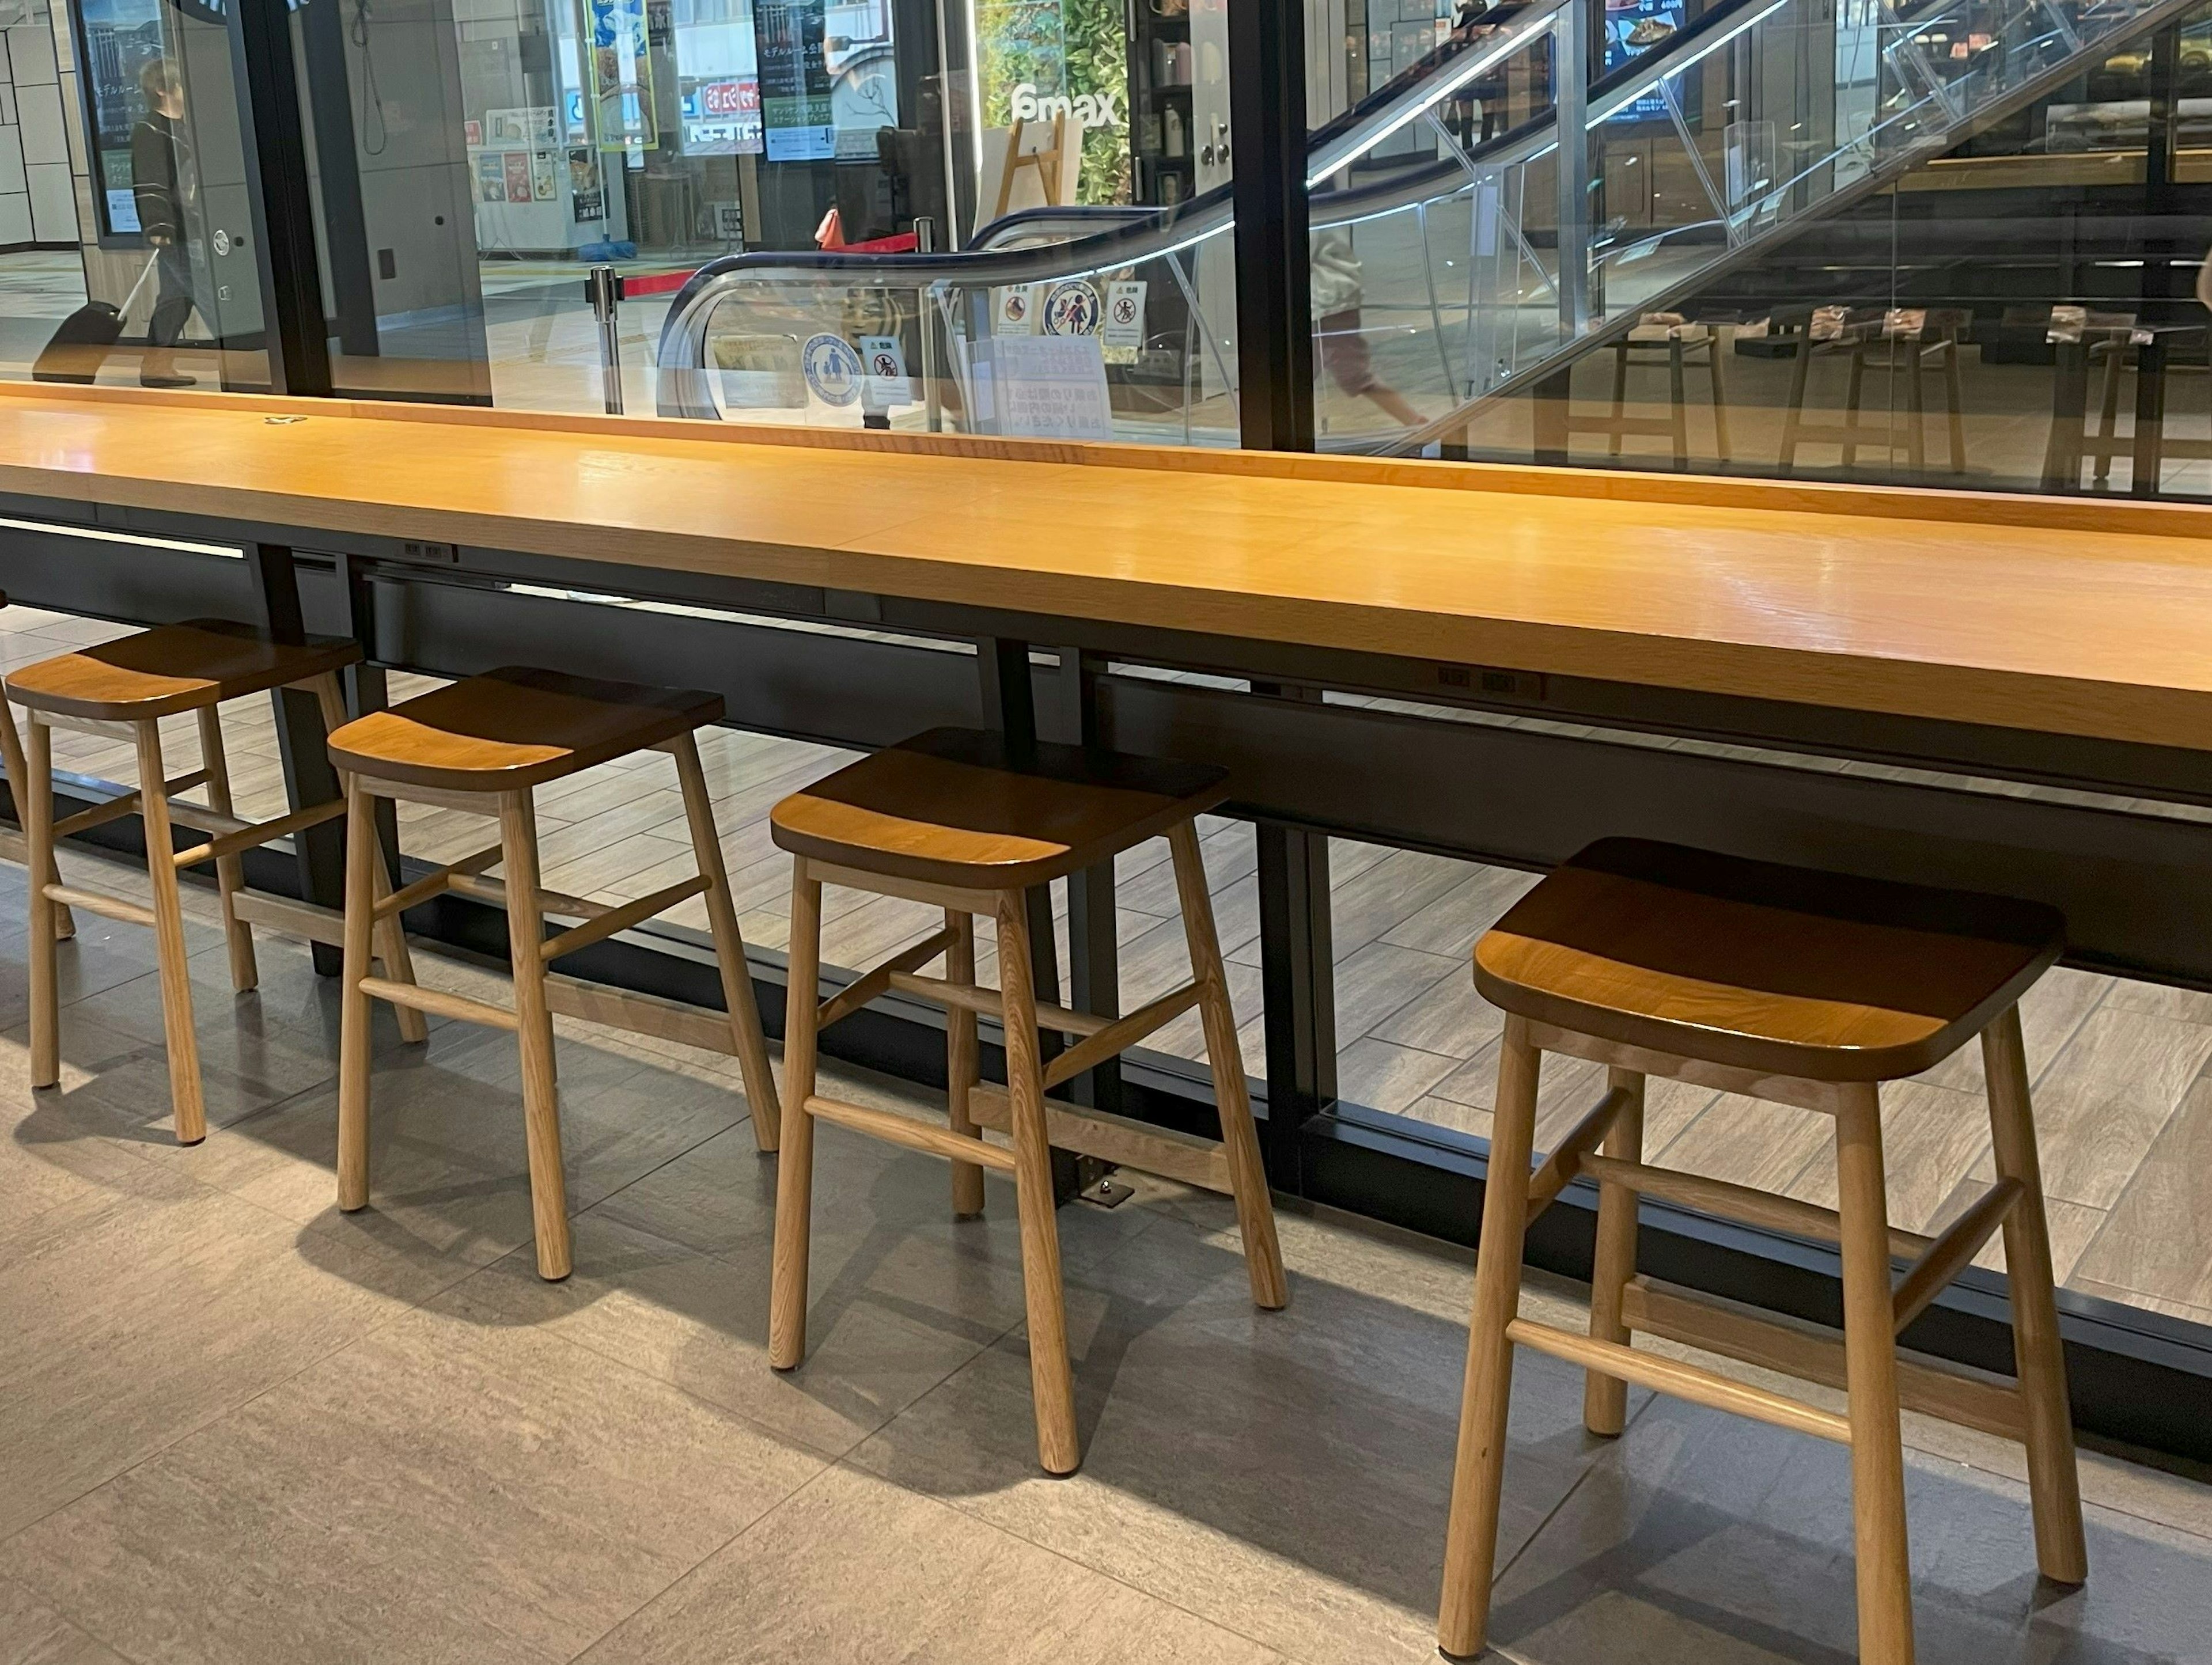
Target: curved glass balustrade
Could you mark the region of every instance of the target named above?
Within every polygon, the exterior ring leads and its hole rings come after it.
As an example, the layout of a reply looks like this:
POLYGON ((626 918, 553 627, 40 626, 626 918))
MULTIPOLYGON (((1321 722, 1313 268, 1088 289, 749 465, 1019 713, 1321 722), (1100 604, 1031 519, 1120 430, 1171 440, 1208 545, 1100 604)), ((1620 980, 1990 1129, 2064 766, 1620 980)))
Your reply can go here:
MULTIPOLYGON (((1401 453, 1455 440, 1482 403, 1543 380, 1587 347, 1632 327, 1814 216, 1859 199, 2185 9, 2191 0, 1958 0, 1874 11, 1865 27, 1839 32, 1827 0, 1720 0, 1700 9, 1617 0, 1607 9, 1539 0, 1486 14, 1409 74, 1313 135, 1310 146, 1318 431, 1324 448, 1401 453)), ((663 413, 700 417, 1226 446, 1237 442, 1231 193, 1226 186, 1170 209, 1046 208, 1007 216, 958 253, 741 255, 704 266, 675 299, 660 338, 659 395, 663 413)))

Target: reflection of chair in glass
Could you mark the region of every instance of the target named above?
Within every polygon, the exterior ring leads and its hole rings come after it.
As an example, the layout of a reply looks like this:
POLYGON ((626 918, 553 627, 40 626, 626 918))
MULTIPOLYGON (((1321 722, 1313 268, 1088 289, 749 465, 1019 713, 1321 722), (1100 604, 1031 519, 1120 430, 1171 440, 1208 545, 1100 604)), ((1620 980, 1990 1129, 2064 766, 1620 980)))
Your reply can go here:
MULTIPOLYGON (((1603 1437, 1623 1433, 1627 1383, 1841 1443, 1850 1453, 1858 1604, 1857 1657, 1868 1665, 1911 1665, 1915 1652, 1900 1412, 1903 1408, 2018 1441, 2024 1448, 2038 1567, 2054 1583, 2081 1583, 2087 1566, 2063 1348, 2018 1004, 2063 951, 2064 922, 2052 909, 2015 900, 1832 875, 1636 840, 1594 844, 1524 896, 1474 947, 1476 987, 1505 1012, 1443 1583, 1439 1644, 1448 1657, 1474 1657, 1486 1639, 1514 1350, 1531 1347, 1585 1370, 1585 1426, 1603 1437), (1644 1161, 1646 1079, 1686 1081, 1824 1115, 1833 1123, 1835 1207, 1644 1161), (1644 1195, 1835 1246, 1840 1276, 1841 1334, 1637 1274, 1638 1200, 1644 1195), (1931 1068, 1978 1038, 1994 1151, 1990 1186, 1932 1238, 1893 1226, 1887 1196, 1882 1086, 1931 1068), (1899 1349, 1898 1340, 2001 1230, 2009 1280, 2014 1379, 1948 1369, 1899 1349), (1590 1322, 1582 1334, 1521 1316, 1522 1241, 1528 1222, 1580 1176, 1599 1182, 1590 1322), (1531 1175, 1540 1066, 1546 1053, 1606 1066, 1607 1091, 1531 1175), (1848 1391, 1841 1411, 1629 1343, 1634 1332, 1848 1391)), ((1893 1098, 1889 1126, 1909 1130, 1913 1101, 1893 1098)))
POLYGON ((1880 449, 1887 460, 1902 449, 1914 474, 1928 470, 1926 369, 1940 365, 1947 407, 1949 471, 1962 474, 1966 465, 1960 354, 1962 337, 1971 325, 1971 313, 1950 309, 1853 309, 1824 306, 1793 319, 1777 313, 1776 324, 1802 327, 1779 452, 1778 465, 1785 472, 1794 468, 1801 446, 1835 447, 1846 470, 1856 466, 1861 448, 1880 449), (1849 356, 1843 423, 1811 426, 1803 419, 1813 360, 1822 353, 1849 356), (1870 422, 1862 419, 1866 372, 1870 368, 1904 376, 1905 418, 1870 422))
POLYGON ((2081 313, 2077 330, 2070 308, 2054 308, 2051 331, 2059 355, 2061 384, 2072 376, 2079 381, 2070 410, 2062 384, 2053 422, 2070 422, 2079 434, 2056 453, 2063 487, 2078 487, 2080 465, 2085 457, 2092 465, 2094 489, 2107 489, 2115 456, 2130 459, 2131 489, 2155 491, 2166 462, 2212 459, 2212 439, 2172 436, 2166 417, 2169 377, 2205 377, 2212 368, 2205 360, 2207 331, 2202 325, 2144 325, 2132 314, 2081 313), (2121 382, 2130 375, 2136 379, 2132 427, 2124 436, 2119 428, 2121 382), (2094 417, 2086 411, 2086 380, 2101 366, 2100 407, 2094 417))
POLYGON ((1662 435, 1671 439, 1673 460, 1678 468, 1686 467, 1690 457, 1685 372, 1694 363, 1708 369, 1717 458, 1724 462, 1731 458, 1722 343, 1716 325, 1690 322, 1675 313, 1646 313, 1643 321, 1612 345, 1614 364, 1610 412, 1604 416, 1577 414, 1570 407, 1566 421, 1568 433, 1595 433, 1608 435, 1608 455, 1620 459, 1625 435, 1662 435), (1669 414, 1662 417, 1626 415, 1630 371, 1636 368, 1665 368, 1668 375, 1669 414))

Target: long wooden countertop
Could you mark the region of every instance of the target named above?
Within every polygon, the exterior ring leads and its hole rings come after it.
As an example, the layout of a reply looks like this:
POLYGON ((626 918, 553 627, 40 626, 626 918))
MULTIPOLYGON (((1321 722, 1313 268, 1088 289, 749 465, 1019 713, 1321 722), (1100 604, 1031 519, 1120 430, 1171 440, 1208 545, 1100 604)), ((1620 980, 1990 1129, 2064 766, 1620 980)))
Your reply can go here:
POLYGON ((865 434, 383 404, 20 385, 0 393, 0 491, 748 578, 2061 732, 2212 750, 2212 509, 2181 505, 2026 498, 1675 477, 865 434))

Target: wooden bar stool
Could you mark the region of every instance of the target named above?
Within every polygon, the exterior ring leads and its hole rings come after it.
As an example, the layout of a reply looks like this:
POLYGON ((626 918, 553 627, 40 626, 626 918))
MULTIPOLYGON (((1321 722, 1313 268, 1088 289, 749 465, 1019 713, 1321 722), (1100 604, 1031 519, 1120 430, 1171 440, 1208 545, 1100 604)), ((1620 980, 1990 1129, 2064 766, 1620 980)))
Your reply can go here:
POLYGON ((769 1359, 777 1369, 794 1369, 805 1357, 813 1127, 817 1116, 951 1161, 955 1216, 981 1212, 983 1167, 1010 1174, 1016 1185, 1040 1463, 1050 1474, 1072 1474, 1080 1462, 1048 1150, 1057 1145, 1233 1195, 1255 1302, 1266 1310, 1285 1305, 1285 1284, 1194 820, 1226 797, 1222 769, 1044 744, 1012 758, 1001 736, 939 728, 865 759, 781 801, 770 814, 774 841, 795 856, 785 1060, 791 1121, 781 1160, 772 1279, 769 1359), (1193 968, 1193 982, 1118 1020, 1036 1001, 1024 893, 1163 834, 1169 838, 1193 968), (816 1095, 817 1033, 892 988, 935 1002, 948 1012, 949 1127, 816 1095), (1200 1010, 1222 1126, 1218 1143, 1046 1098, 1046 1091, 1124 1051, 1194 1006, 1200 1010), (944 928, 860 976, 818 1006, 821 885, 825 882, 943 908, 944 928), (1005 1091, 979 1082, 977 1014, 1002 1018, 1009 1085, 1005 1091), (995 918, 1000 987, 975 983, 974 915, 995 918), (1047 1066, 1041 1059, 1039 1025, 1079 1039, 1047 1066), (982 1139, 983 1127, 1010 1132, 1010 1147, 982 1139), (917 974, 942 955, 942 979, 917 974))
MULTIPOLYGON (((179 1143, 196 1144, 205 1136, 205 1116, 177 873, 207 862, 215 863, 234 988, 244 993, 258 982, 251 927, 255 921, 334 944, 339 936, 337 915, 307 903, 245 889, 241 852, 335 818, 344 811, 341 801, 307 805, 264 823, 247 823, 234 816, 218 710, 220 702, 296 685, 313 691, 327 727, 347 718, 337 671, 362 658, 351 639, 280 645, 252 629, 216 620, 160 627, 8 672, 5 694, 27 714, 21 805, 32 869, 49 876, 31 890, 30 991, 32 1085, 52 1087, 60 1079, 57 953, 61 903, 155 930, 175 1131, 179 1143), (58 839, 136 812, 143 821, 153 906, 60 884, 53 854, 58 839), (58 726, 130 741, 137 750, 137 789, 60 821, 53 820, 51 729, 58 726), (166 776, 159 721, 190 712, 198 716, 203 767, 174 778, 166 776), (173 852, 173 822, 210 834, 205 842, 173 852), (204 784, 206 805, 176 799, 173 794, 204 784)), ((395 923, 380 942, 392 976, 412 981, 406 945, 395 923)), ((420 1019, 402 1028, 408 1039, 422 1038, 420 1019)), ((8 762, 12 775, 17 761, 11 737, 8 762)))
POLYGON ((733 1054, 738 1061, 759 1149, 775 1150, 780 1121, 776 1094, 694 732, 721 719, 724 701, 716 694, 601 681, 512 666, 463 680, 349 723, 331 734, 331 757, 346 780, 349 842, 344 919, 337 1175, 340 1208, 357 1211, 368 1202, 371 999, 517 1032, 521 1058, 526 1134, 538 1271, 547 1280, 565 1278, 572 1268, 551 1019, 556 1012, 733 1054), (608 761, 650 748, 674 757, 698 871, 695 876, 620 905, 601 904, 541 887, 532 789, 608 761), (368 975, 371 933, 416 904, 447 890, 506 907, 515 991, 513 1008, 368 975), (727 1013, 720 1018, 678 1002, 548 975, 553 961, 703 894, 727 1013), (378 883, 374 799, 416 801, 497 819, 498 842, 386 896, 378 883), (548 913, 583 921, 548 939, 544 921, 548 913), (504 883, 481 876, 498 864, 504 883))
MULTIPOLYGON (((28 772, 19 731, 14 720, 12 707, 4 697, 0 697, 0 771, 7 777, 18 825, 13 829, 0 826, 0 858, 30 866, 27 812, 23 803, 27 795, 28 772)), ((65 904, 56 903, 55 934, 59 940, 68 940, 75 935, 73 917, 65 904)), ((50 866, 45 876, 48 883, 59 884, 58 869, 50 866)), ((7 596, 0 592, 0 610, 8 606, 7 596)))
POLYGON ((1440 1646, 1448 1656, 1473 1657, 1486 1644, 1513 1347, 1530 1346, 1587 1369, 1585 1425, 1601 1436, 1621 1432, 1627 1382, 1845 1443, 1851 1450, 1860 1658, 1872 1665, 1910 1665, 1914 1653, 1899 1405, 2024 1443, 2039 1565, 2049 1579, 2078 1584, 2087 1571, 2065 1375, 2017 1000, 2060 955, 2064 922, 2051 909, 2018 901, 1830 875, 1635 840, 1592 845, 1531 890, 1475 946, 1475 986, 1506 1013, 1443 1591, 1440 1646), (1844 1332, 1778 1322, 1635 1274, 1638 1198, 1644 1194, 1840 1245, 1844 1332), (1833 1115, 1840 1211, 1642 1163, 1644 1081, 1656 1074, 1833 1115), (1978 1036, 1984 1051, 1997 1182, 1935 1239, 1892 1228, 1887 1212, 1879 1084, 1928 1070, 1978 1036), (1898 1356, 1895 1340, 2002 1226, 2010 1279, 2017 1382, 2008 1386, 1898 1356), (1589 1335, 1577 1335, 1517 1316, 1522 1238, 1528 1222, 1580 1173, 1601 1184, 1589 1335), (1610 1091, 1529 1176, 1540 1057, 1547 1051, 1607 1065, 1610 1091), (1637 1330, 1849 1390, 1847 1416, 1628 1346, 1637 1330), (1893 1258, 1911 1263, 1893 1285, 1893 1258))

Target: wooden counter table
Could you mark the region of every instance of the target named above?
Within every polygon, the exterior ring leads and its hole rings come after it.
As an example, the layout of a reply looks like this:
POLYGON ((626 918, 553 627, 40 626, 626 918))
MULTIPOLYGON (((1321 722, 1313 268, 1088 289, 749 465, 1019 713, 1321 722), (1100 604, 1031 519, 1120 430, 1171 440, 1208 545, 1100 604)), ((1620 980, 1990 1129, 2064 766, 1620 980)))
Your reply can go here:
POLYGON ((1458 662, 2175 746, 2212 747, 2212 508, 1556 471, 833 434, 379 404, 34 388, 0 396, 0 492, 289 528, 301 538, 365 534, 1333 649, 1458 662))
MULTIPOLYGON (((216 615, 361 636, 374 662, 453 676, 515 661, 720 691, 738 725, 857 747, 943 724, 978 721, 1229 765, 1236 812, 1258 822, 1269 1173, 1276 1187, 1466 1237, 1482 1159, 1398 1119, 1334 1105, 1329 835, 1538 868, 1607 833, 1667 839, 1779 860, 2034 896, 2065 911, 2075 963, 2212 988, 2212 509, 2187 505, 829 432, 224 395, 21 386, 0 392, 0 583, 18 600, 136 622, 216 615)), ((2212 1457, 2172 1382, 2212 1376, 2212 1360, 2142 1362, 2129 1318, 2102 1373, 2075 1365, 2088 1427, 2212 1457)), ((1832 1291, 1816 1252, 1711 1239, 1681 1221, 1645 1238, 1692 1245, 1764 1302, 1814 1315, 1832 1291)), ((1071 932, 1075 1002, 1105 1011, 1116 985, 1111 873, 1076 885, 1071 932)), ((1915 1344, 1986 1363, 2009 1357, 1994 1295, 1969 1284, 1918 1320, 1915 1344)), ((580 975, 716 998, 702 963, 627 937, 594 945, 580 975)), ((1147 1115, 1205 1124, 1205 1102, 1167 1072, 1139 1070, 1111 1089, 1147 1115)), ((837 1032, 886 1068, 933 1054, 933 1042, 854 1021, 837 1032)), ((312 711, 282 722, 295 791, 326 791, 312 711)), ((1531 1251, 1572 1270, 1588 1231, 1553 1209, 1531 1251)), ((305 840, 301 888, 334 894, 336 852, 305 840)), ((756 963, 772 1027, 780 966, 756 963)), ((468 921, 448 912, 419 928, 466 939, 468 921)))

